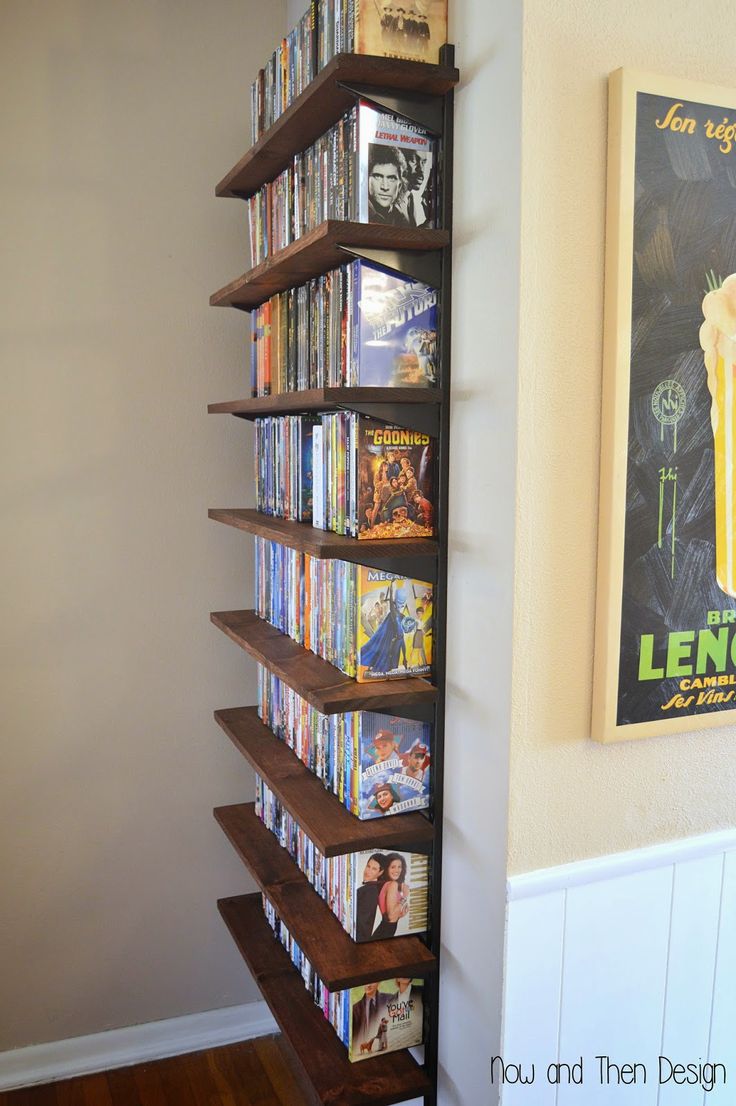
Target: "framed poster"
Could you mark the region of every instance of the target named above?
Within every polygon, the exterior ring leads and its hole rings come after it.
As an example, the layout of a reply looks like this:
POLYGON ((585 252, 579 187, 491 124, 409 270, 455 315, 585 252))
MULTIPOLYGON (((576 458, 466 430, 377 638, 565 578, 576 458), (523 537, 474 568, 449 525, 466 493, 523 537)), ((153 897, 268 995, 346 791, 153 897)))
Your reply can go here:
POLYGON ((736 604, 736 90, 619 69, 610 79, 603 411, 593 737, 601 741, 621 740, 736 723, 736 604))

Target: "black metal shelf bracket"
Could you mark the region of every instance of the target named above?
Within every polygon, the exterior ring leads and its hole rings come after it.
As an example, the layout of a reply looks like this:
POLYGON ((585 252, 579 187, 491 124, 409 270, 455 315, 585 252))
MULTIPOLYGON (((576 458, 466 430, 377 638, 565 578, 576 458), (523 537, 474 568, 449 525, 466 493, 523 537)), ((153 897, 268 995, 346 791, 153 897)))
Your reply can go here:
POLYGON ((380 89, 375 86, 338 81, 337 86, 352 95, 357 99, 365 100, 378 109, 403 118, 438 136, 443 135, 443 97, 435 96, 401 90, 380 89))
POLYGON ((423 433, 435 438, 438 436, 440 424, 439 404, 379 403, 346 401, 339 404, 340 408, 369 416, 383 423, 394 425, 423 433))
POLYGON ((364 260, 400 275, 406 276, 435 288, 440 288, 442 277, 442 250, 419 251, 407 250, 394 250, 366 247, 361 247, 339 244, 338 248, 353 258, 364 260))
POLYGON ((358 563, 367 567, 401 576, 409 577, 421 582, 434 584, 437 579, 437 560, 433 557, 416 556, 409 554, 390 557, 371 555, 370 550, 364 547, 370 546, 370 541, 361 541, 360 546, 358 563))

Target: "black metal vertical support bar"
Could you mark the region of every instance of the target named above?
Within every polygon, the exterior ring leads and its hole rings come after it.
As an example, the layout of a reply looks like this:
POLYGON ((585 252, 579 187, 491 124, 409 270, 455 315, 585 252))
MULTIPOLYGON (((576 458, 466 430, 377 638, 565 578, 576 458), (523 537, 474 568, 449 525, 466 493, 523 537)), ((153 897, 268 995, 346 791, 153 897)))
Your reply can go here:
MULTIPOLYGON (((452 89, 444 96, 442 136, 440 140, 440 198, 441 226, 450 232, 450 242, 442 251, 439 334, 441 404, 437 462, 438 484, 437 521, 439 549, 435 590, 434 629, 435 678, 439 693, 435 709, 434 746, 434 776, 432 806, 435 834, 432 862, 432 887, 430 944, 438 963, 438 971, 428 980, 430 1018, 425 1049, 425 1066, 432 1083, 433 1090, 424 1096, 425 1106, 437 1106, 439 1006, 441 952, 442 842, 445 730, 445 720, 448 534, 449 530, 450 400, 453 162, 453 137, 454 95, 452 89)), ((454 45, 445 45, 439 58, 443 65, 454 66, 454 45)))

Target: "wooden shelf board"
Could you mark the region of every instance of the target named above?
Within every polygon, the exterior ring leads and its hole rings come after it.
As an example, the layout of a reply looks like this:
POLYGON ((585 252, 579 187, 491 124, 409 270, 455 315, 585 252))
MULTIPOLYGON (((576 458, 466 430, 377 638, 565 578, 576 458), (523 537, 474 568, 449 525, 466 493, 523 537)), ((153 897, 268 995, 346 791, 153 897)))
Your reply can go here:
POLYGON ((358 943, 352 939, 276 838, 263 824, 255 813, 255 803, 215 808, 215 817, 243 862, 276 910, 329 990, 340 990, 360 985, 368 981, 382 981, 395 976, 422 977, 436 970, 437 960, 421 939, 415 935, 358 943))
POLYGON ((391 1106, 428 1093, 432 1086, 427 1074, 406 1050, 355 1063, 349 1062, 347 1050, 314 1002, 287 953, 273 935, 263 913, 260 894, 252 894, 218 901, 218 908, 228 928, 295 1056, 300 1073, 317 1103, 334 1106, 391 1106))
POLYGON ((397 227, 388 225, 327 220, 311 231, 214 293, 210 298, 211 306, 229 306, 250 310, 276 293, 304 282, 351 260, 339 246, 366 247, 393 250, 416 250, 421 251, 441 249, 449 243, 449 233, 444 230, 430 230, 397 227))
POLYGON ((418 811, 361 821, 350 813, 345 807, 275 734, 261 722, 255 706, 216 711, 214 718, 238 750, 266 781, 273 792, 323 854, 328 857, 348 852, 370 849, 401 849, 423 852, 430 850, 434 837, 433 824, 418 811))
POLYGON ((208 405, 208 413, 231 414, 253 419, 274 414, 301 412, 314 412, 347 409, 353 404, 439 404, 443 400, 440 389, 414 388, 341 387, 327 387, 214 403, 208 405))
POLYGON ((360 564, 363 557, 423 557, 432 558, 437 556, 438 548, 437 541, 430 539, 390 539, 362 540, 315 528, 309 524, 286 520, 267 515, 253 509, 210 509, 207 514, 209 518, 241 530, 266 538, 321 559, 339 559, 360 564))
POLYGON ((424 679, 408 678, 361 683, 345 675, 338 669, 303 647, 259 617, 253 610, 211 613, 211 621, 237 644, 323 713, 328 714, 360 709, 391 712, 399 708, 432 705, 437 699, 437 688, 424 679))
POLYGON ((409 91, 432 95, 443 95, 459 82, 459 71, 453 67, 354 54, 339 54, 330 60, 311 83, 226 175, 216 187, 216 196, 223 197, 247 198, 291 164, 294 154, 310 145, 356 103, 355 97, 338 86, 338 82, 362 84, 388 89, 409 91))

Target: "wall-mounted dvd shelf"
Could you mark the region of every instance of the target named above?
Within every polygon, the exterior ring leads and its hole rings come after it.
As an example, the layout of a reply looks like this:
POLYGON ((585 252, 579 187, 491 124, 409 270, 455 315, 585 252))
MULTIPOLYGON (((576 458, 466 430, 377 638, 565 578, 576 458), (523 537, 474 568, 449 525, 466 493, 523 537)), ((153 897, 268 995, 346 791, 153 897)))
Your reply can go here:
POLYGON ((238 750, 266 782, 282 804, 326 857, 368 849, 386 850, 404 848, 417 852, 428 852, 434 840, 434 828, 431 821, 418 812, 405 813, 400 816, 363 820, 354 817, 337 797, 328 791, 318 777, 307 769, 289 747, 261 722, 255 707, 215 711, 215 719, 238 750))
POLYGON ((439 436, 441 409, 443 395, 441 390, 433 388, 365 387, 327 387, 237 399, 208 405, 208 414, 229 414, 249 420, 272 415, 345 411, 362 412, 380 420, 428 433, 434 437, 439 436))
POLYGON ((210 298, 210 306, 227 306, 249 311, 277 293, 307 281, 349 261, 351 248, 362 249, 420 252, 437 251, 449 244, 450 236, 447 230, 405 228, 383 224, 348 222, 326 220, 315 228, 214 293, 210 298))
POLYGON ((395 712, 405 708, 432 708, 437 697, 437 688, 424 679, 416 678, 359 683, 282 633, 251 610, 244 611, 214 612, 210 615, 211 621, 238 645, 324 714, 355 710, 367 710, 395 712))
POLYGON ((254 803, 215 808, 214 815, 241 859, 291 932, 299 934, 299 944, 328 990, 341 990, 372 981, 380 981, 397 975, 415 977, 425 976, 436 970, 436 958, 417 935, 359 943, 351 939, 333 914, 273 835, 256 816, 254 803))
MULTIPOLYGON (((359 683, 248 610, 211 614, 211 621, 247 653, 324 715, 366 710, 431 724, 432 770, 428 809, 359 821, 260 719, 254 706, 215 712, 218 725, 263 779, 274 796, 326 858, 369 850, 408 850, 429 856, 429 925, 424 940, 416 935, 356 944, 249 804, 217 809, 218 821, 269 901, 326 984, 336 988, 404 974, 422 978, 426 1018, 423 1065, 405 1048, 351 1063, 347 1050, 306 989, 302 975, 272 932, 259 894, 221 900, 219 909, 294 1054, 308 1094, 316 1105, 385 1106, 416 1098, 437 1106, 444 729, 445 637, 447 597, 453 89, 459 78, 452 46, 444 46, 439 66, 357 55, 337 55, 216 187, 217 195, 246 199, 285 169, 360 100, 426 129, 436 140, 436 230, 377 222, 343 222, 328 220, 214 293, 210 303, 250 311, 274 296, 357 259, 437 290, 437 370, 428 387, 325 387, 211 403, 207 410, 251 420, 270 415, 351 411, 434 437, 436 539, 355 539, 241 508, 212 509, 210 519, 323 560, 342 560, 433 583, 432 682, 417 677, 359 683)), ((326 374, 298 379, 340 379, 326 374)))
POLYGON ((232 509, 209 509, 208 514, 210 519, 279 543, 318 558, 344 560, 356 563, 363 563, 363 557, 369 557, 375 560, 412 557, 430 560, 437 557, 438 543, 431 539, 390 539, 362 540, 316 528, 307 523, 296 522, 264 514, 254 509, 232 509))
POLYGON ((328 1103, 338 1106, 389 1106, 432 1093, 432 1080, 407 1050, 389 1053, 358 1064, 349 1062, 345 1048, 306 990, 302 978, 292 964, 288 954, 274 938, 263 913, 260 893, 219 900, 218 908, 276 1021, 290 1045, 305 1083, 315 1104, 328 1103))
POLYGON ((367 85, 377 91, 389 89, 431 97, 441 96, 450 91, 459 81, 459 71, 452 65, 437 65, 356 54, 339 54, 332 58, 308 87, 224 177, 216 187, 216 196, 246 199, 289 165, 295 152, 312 143, 354 105, 356 96, 346 86, 367 85))
POLYGON ((208 515, 213 520, 308 554, 315 558, 331 560, 336 559, 412 577, 427 583, 434 583, 437 575, 438 543, 432 539, 388 539, 362 540, 313 527, 309 524, 286 520, 264 514, 254 509, 210 509, 208 515))
POLYGON ((401 408, 408 406, 432 406, 442 403, 442 392, 438 389, 358 387, 326 387, 322 388, 260 396, 209 404, 207 413, 218 414, 233 414, 250 420, 271 415, 361 409, 365 404, 398 405, 397 418, 401 418, 401 408))

